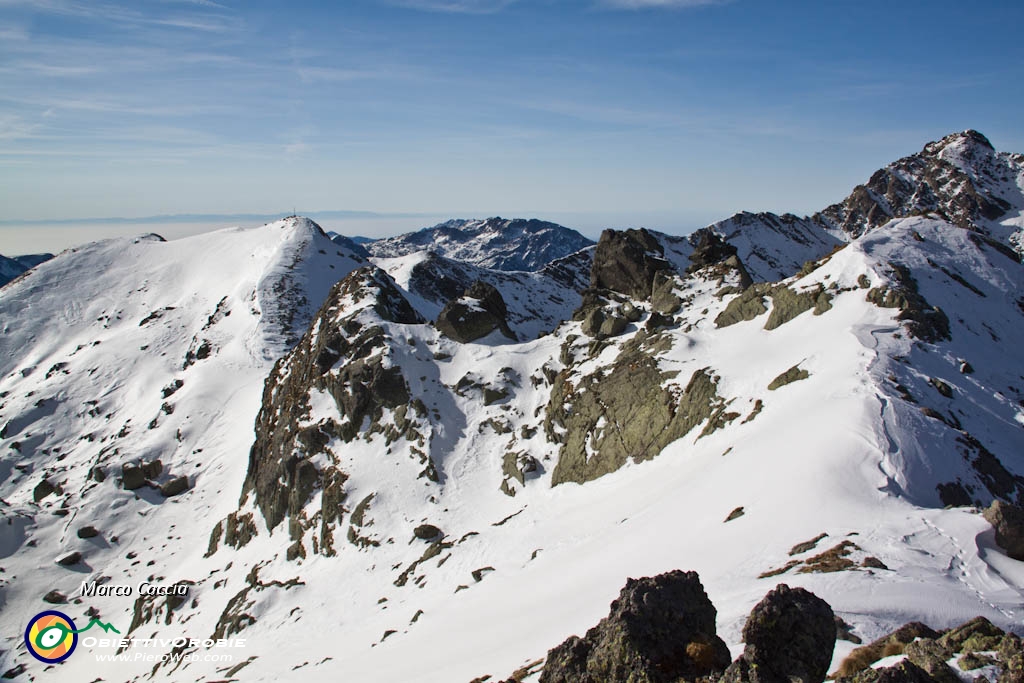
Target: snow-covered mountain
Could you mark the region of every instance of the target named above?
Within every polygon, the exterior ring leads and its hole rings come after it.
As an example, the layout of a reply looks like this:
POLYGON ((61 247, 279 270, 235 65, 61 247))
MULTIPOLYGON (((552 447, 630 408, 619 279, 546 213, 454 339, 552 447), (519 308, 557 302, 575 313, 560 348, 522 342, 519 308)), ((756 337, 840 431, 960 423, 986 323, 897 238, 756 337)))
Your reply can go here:
POLYGON ((36 254, 21 256, 10 258, 0 255, 0 287, 1 287, 28 270, 53 257, 53 254, 36 254))
MULTIPOLYGON (((780 582, 812 590, 866 643, 911 620, 945 628, 979 615, 1018 633, 1024 613, 1024 563, 1008 557, 978 509, 995 499, 1024 502, 1024 359, 1024 268, 1012 247, 1024 204, 1005 186, 1003 214, 968 224, 932 209, 852 229, 820 219, 743 213, 684 238, 637 230, 605 232, 598 243, 530 273, 505 272, 434 250, 365 259, 340 247, 303 218, 165 243, 154 237, 99 243, 61 254, 0 291, 0 608, 14 628, 4 635, 2 669, 26 680, 269 680, 437 681, 536 680, 548 650, 596 624, 628 578, 695 569, 717 611, 717 632, 735 658, 750 608, 780 582), (188 643, 141 651, 182 655, 169 661, 99 661, 118 649, 93 644, 48 671, 25 652, 20 629, 52 603, 77 620, 96 614, 133 639, 245 639, 244 647, 219 650, 188 643), (113 584, 187 584, 189 596, 79 596, 83 580, 113 584)), ((942 157, 968 181, 936 185, 936 207, 963 206, 950 192, 985 195, 979 168, 1020 158, 986 150, 970 131, 927 146, 920 158, 942 157)), ((831 654, 833 670, 855 645, 841 640, 831 654)))
POLYGON ((364 245, 373 256, 389 258, 407 255, 418 251, 429 250, 441 256, 473 265, 499 270, 514 271, 537 271, 552 261, 569 255, 593 244, 591 240, 575 231, 553 223, 532 219, 505 219, 496 217, 483 220, 451 220, 433 227, 391 238, 373 241, 364 245))

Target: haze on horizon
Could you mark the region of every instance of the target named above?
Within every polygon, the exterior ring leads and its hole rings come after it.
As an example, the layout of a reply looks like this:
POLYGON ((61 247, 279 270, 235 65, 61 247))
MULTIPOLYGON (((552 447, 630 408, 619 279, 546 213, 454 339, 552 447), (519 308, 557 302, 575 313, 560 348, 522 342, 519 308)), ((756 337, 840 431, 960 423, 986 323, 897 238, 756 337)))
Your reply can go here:
MULTIPOLYGON (((57 234, 38 221, 175 214, 284 214, 294 207, 316 219, 318 209, 381 213, 323 226, 374 237, 425 226, 444 218, 529 215, 560 222, 592 236, 602 228, 643 224, 671 232, 688 231, 741 210, 810 213, 840 199, 879 167, 953 131, 976 127, 1001 150, 1024 151, 1019 113, 1024 97, 1024 47, 1016 33, 1024 18, 1021 4, 952 2, 760 3, 747 0, 368 0, 279 4, 222 0, 0 1, 0 254, 31 253, 57 234)), ((110 235, 116 224, 64 225, 64 247, 110 235)), ((183 231, 246 223, 214 218, 182 227, 183 231)))

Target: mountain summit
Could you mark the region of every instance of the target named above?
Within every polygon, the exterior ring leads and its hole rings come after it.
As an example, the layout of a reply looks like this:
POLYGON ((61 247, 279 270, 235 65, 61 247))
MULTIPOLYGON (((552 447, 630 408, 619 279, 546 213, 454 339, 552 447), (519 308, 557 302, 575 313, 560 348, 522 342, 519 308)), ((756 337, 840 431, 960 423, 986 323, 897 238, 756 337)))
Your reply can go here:
POLYGON ((401 256, 427 249, 445 257, 470 264, 503 271, 537 271, 552 261, 562 258, 593 244, 591 240, 575 231, 553 223, 532 219, 505 219, 494 217, 482 220, 452 220, 416 232, 372 242, 365 246, 373 256, 385 258, 401 256))

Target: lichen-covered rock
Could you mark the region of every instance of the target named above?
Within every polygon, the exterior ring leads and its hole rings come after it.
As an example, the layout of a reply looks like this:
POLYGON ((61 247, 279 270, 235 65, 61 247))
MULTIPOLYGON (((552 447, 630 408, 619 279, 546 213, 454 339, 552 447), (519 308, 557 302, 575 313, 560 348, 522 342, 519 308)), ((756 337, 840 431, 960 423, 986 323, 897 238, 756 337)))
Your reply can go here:
POLYGON ((651 295, 655 274, 672 267, 665 258, 663 247, 651 233, 644 229, 631 229, 626 231, 604 230, 595 249, 591 273, 591 287, 611 290, 636 299, 647 300, 651 295))
POLYGON ((937 640, 924 638, 907 644, 904 651, 910 661, 928 673, 931 678, 938 683, 960 683, 960 679, 946 663, 953 653, 937 640))
POLYGON ((827 674, 836 640, 836 633, 834 613, 828 603, 805 589, 780 584, 754 607, 743 629, 743 637, 746 644, 743 653, 728 669, 722 679, 722 683, 821 683, 827 674))
POLYGON ((808 378, 810 375, 808 371, 800 368, 797 366, 793 366, 775 378, 768 384, 768 389, 773 391, 788 384, 808 378))
POLYGON ((674 683, 681 680, 691 681, 723 670, 729 664, 729 653, 725 644, 716 634, 716 610, 706 594, 696 573, 676 570, 655 577, 628 580, 617 599, 611 605, 610 614, 582 638, 574 636, 549 652, 540 681, 544 683, 674 683))
POLYGON ((715 319, 715 324, 717 328, 727 327, 740 322, 752 320, 768 310, 764 303, 764 298, 771 290, 771 285, 764 283, 760 283, 749 286, 740 294, 732 299, 726 307, 715 319))
POLYGON ((1008 633, 1002 640, 997 650, 1001 666, 998 683, 1024 683, 1024 647, 1021 640, 1016 634, 1008 633))
POLYGON ((983 616, 979 616, 945 632, 938 640, 942 647, 951 652, 964 652, 987 651, 997 649, 1005 634, 1003 630, 997 627, 983 616))
POLYGON ((938 639, 940 634, 921 622, 911 622, 902 626, 891 633, 876 640, 864 646, 856 648, 841 662, 837 672, 839 680, 854 677, 860 672, 870 669, 871 664, 886 656, 897 654, 902 654, 907 644, 918 638, 938 639))
POLYGON ((1024 508, 996 499, 984 512, 984 518, 994 527, 996 543, 1007 552, 1009 556, 1015 559, 1024 561, 1024 508))
POLYGON ((442 334, 458 342, 467 343, 481 338, 498 329, 508 338, 515 339, 515 335, 508 326, 506 305, 498 290, 488 283, 477 281, 466 290, 461 297, 448 302, 438 316, 435 325, 442 334))
POLYGON ((658 368, 657 360, 633 344, 628 344, 613 364, 577 380, 561 374, 553 384, 545 418, 545 430, 550 441, 563 444, 552 477, 552 484, 590 481, 618 469, 630 459, 640 462, 653 458, 667 446, 706 420, 713 431, 734 415, 724 413, 724 402, 717 392, 717 377, 708 367, 695 371, 684 389, 676 385, 664 386, 667 375, 658 368))

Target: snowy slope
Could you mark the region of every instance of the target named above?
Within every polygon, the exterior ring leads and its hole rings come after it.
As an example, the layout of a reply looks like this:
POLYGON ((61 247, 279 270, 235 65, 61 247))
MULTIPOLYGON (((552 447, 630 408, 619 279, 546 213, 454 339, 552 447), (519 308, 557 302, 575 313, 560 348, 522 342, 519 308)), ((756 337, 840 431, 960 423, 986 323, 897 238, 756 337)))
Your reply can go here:
POLYGON ((442 256, 470 264, 497 270, 524 271, 536 271, 552 261, 569 255, 594 243, 577 232, 556 224, 534 219, 505 219, 495 217, 482 220, 453 220, 412 233, 375 241, 364 245, 374 256, 388 258, 406 255, 428 249, 442 256))
MULTIPOLYGON (((263 381, 273 361, 285 352, 335 280, 360 264, 331 243, 314 223, 293 218, 253 230, 231 229, 166 243, 156 235, 95 243, 62 253, 0 291, 0 491, 3 535, 0 539, 0 598, 7 623, 23 623, 49 605, 40 598, 53 589, 73 598, 84 579, 102 576, 130 583, 168 572, 209 533, 207 519, 232 503, 240 486, 263 381), (124 491, 117 484, 122 464, 160 459, 164 470, 152 480, 156 486, 184 474, 192 490, 167 500, 153 487, 124 491), (67 569, 54 563, 72 552, 82 552, 83 561, 67 569), (59 490, 36 501, 35 491, 44 479, 59 490), (87 525, 100 531, 95 538, 81 539, 76 533, 87 525)), ((132 614, 113 604, 97 604, 103 616, 125 632, 132 614)), ((0 648, 10 653, 21 649, 19 636, 11 630, 0 648)), ((66 606, 79 619, 85 607, 66 606)))

